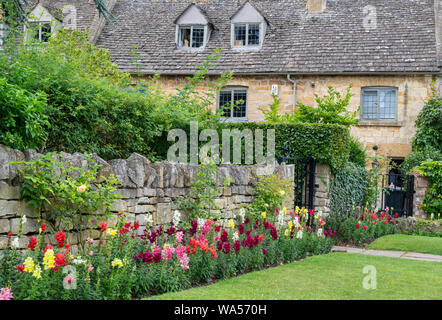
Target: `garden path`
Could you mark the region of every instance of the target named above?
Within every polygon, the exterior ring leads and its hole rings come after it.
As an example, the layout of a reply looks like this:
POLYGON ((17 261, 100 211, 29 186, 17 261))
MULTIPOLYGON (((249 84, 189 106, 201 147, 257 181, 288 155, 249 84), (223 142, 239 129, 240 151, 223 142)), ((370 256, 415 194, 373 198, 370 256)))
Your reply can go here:
POLYGON ((359 248, 351 247, 337 246, 332 247, 332 252, 343 252, 360 254, 378 256, 392 257, 396 258, 417 260, 437 262, 442 262, 442 255, 427 254, 412 252, 401 251, 385 250, 376 250, 359 248))

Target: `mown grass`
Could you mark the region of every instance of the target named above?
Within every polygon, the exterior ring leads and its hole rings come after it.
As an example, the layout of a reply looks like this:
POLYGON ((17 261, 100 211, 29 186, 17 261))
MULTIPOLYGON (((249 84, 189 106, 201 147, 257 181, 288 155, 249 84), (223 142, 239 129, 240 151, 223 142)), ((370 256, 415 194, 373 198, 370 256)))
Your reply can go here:
POLYGON ((392 250, 412 252, 426 253, 433 254, 442 255, 442 238, 438 237, 415 236, 409 235, 399 234, 390 235, 384 236, 375 240, 374 242, 367 246, 367 249, 384 250, 392 250))
POLYGON ((211 285, 189 289, 184 291, 149 297, 147 299, 164 300, 271 300, 276 299, 287 300, 318 299, 349 299, 353 300, 370 299, 442 299, 442 263, 343 253, 330 253, 330 254, 310 257, 304 260, 281 266, 247 274, 238 277, 220 281, 211 285), (363 274, 364 266, 374 266, 376 270, 376 289, 367 290, 363 288, 363 279, 369 274, 363 274))

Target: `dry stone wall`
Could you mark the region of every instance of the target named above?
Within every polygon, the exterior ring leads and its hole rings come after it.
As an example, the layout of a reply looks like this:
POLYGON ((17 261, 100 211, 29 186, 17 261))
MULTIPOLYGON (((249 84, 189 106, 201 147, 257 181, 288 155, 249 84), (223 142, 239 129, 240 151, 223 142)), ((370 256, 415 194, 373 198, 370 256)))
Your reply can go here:
MULTIPOLYGON (((124 212, 130 221, 138 221, 141 226, 145 226, 147 217, 152 214, 154 224, 170 223, 176 206, 173 201, 181 196, 185 196, 189 194, 192 181, 197 175, 198 165, 163 162, 151 163, 148 159, 141 155, 134 153, 129 158, 106 161, 94 154, 92 159, 102 166, 99 171, 100 176, 108 176, 113 173, 121 183, 116 191, 121 195, 111 210, 115 213, 124 212)), ((25 248, 28 243, 28 237, 37 234, 40 224, 37 220, 37 215, 33 208, 23 201, 19 200, 22 181, 17 171, 16 166, 8 164, 9 161, 29 161, 37 156, 37 152, 31 150, 19 151, 0 146, 0 250, 6 248, 9 234, 17 235, 19 227, 20 217, 26 214, 27 220, 23 228, 23 236, 20 240, 20 247, 25 248)), ((252 202, 255 194, 254 186, 258 176, 264 176, 276 173, 288 179, 293 182, 294 169, 293 165, 268 165, 236 166, 228 164, 220 166, 217 176, 217 180, 220 192, 215 201, 220 210, 216 212, 227 218, 252 202), (229 177, 230 183, 224 188, 220 187, 225 179, 229 177)), ((87 163, 84 159, 84 155, 80 153, 69 154, 61 152, 63 159, 70 162, 73 166, 86 168, 87 163)), ((99 216, 89 216, 90 224, 96 227, 104 218, 99 216)), ((97 239, 100 233, 96 229, 86 235, 97 239)), ((68 238, 71 244, 75 245, 77 236, 70 234, 68 238)), ((287 209, 292 209, 293 199, 287 199, 286 203, 287 209)))

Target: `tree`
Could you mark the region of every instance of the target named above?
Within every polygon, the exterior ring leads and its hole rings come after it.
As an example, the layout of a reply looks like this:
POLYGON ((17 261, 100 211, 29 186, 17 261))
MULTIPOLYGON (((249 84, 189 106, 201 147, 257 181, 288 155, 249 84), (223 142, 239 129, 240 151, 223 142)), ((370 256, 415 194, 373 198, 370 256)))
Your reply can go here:
POLYGON ((354 112, 350 113, 347 109, 350 99, 354 95, 350 94, 351 84, 347 89, 344 97, 331 86, 328 88, 328 92, 323 98, 315 94, 315 100, 318 106, 316 107, 305 105, 301 103, 296 104, 297 109, 289 113, 279 114, 280 101, 277 97, 273 96, 273 102, 270 106, 269 110, 262 108, 259 110, 264 113, 265 122, 270 123, 276 123, 280 122, 285 123, 314 123, 337 124, 347 126, 357 125, 359 120, 356 117, 360 107, 354 112))

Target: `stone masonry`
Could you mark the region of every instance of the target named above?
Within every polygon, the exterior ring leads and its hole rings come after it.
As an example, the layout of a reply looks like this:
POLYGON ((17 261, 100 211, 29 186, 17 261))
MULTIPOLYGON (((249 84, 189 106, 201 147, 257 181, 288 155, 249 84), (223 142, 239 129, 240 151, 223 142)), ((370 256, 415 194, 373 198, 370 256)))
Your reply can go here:
MULTIPOLYGON (((102 165, 99 171, 100 176, 108 176, 113 173, 120 181, 117 191, 120 195, 120 199, 115 203, 112 209, 114 213, 125 212, 130 221, 138 221, 141 227, 139 231, 144 231, 146 224, 146 217, 151 214, 155 225, 171 222, 174 210, 178 209, 174 203, 178 197, 188 195, 192 181, 196 177, 198 170, 198 165, 163 162, 152 163, 142 155, 134 153, 127 159, 117 159, 106 161, 93 154, 94 161, 102 165)), ((9 161, 29 161, 38 155, 34 150, 27 150, 23 152, 0 146, 0 250, 6 248, 10 231, 14 236, 18 233, 20 217, 25 214, 28 221, 24 224, 23 235, 20 241, 20 248, 25 248, 28 243, 28 237, 37 234, 40 224, 37 220, 37 214, 31 206, 20 200, 20 186, 22 182, 15 166, 7 163, 9 161)), ((258 176, 266 176, 274 173, 293 181, 294 170, 293 165, 268 165, 236 166, 228 164, 220 166, 217 177, 220 192, 215 201, 219 208, 216 212, 227 218, 252 202, 255 194, 254 186, 258 176), (221 185, 225 178, 229 178, 230 182, 224 190, 221 185)), ((85 167, 84 155, 79 153, 69 154, 61 152, 65 159, 77 167, 85 167)), ((95 238, 99 238, 98 223, 106 219, 102 216, 89 216, 92 227, 87 236, 95 238)), ((284 204, 289 209, 293 209, 293 199, 287 199, 284 204)), ((76 244, 76 237, 72 234, 67 238, 72 245, 76 244)), ((116 219, 111 219, 108 225, 112 226, 116 219)), ((47 213, 43 212, 42 217, 47 213)))

